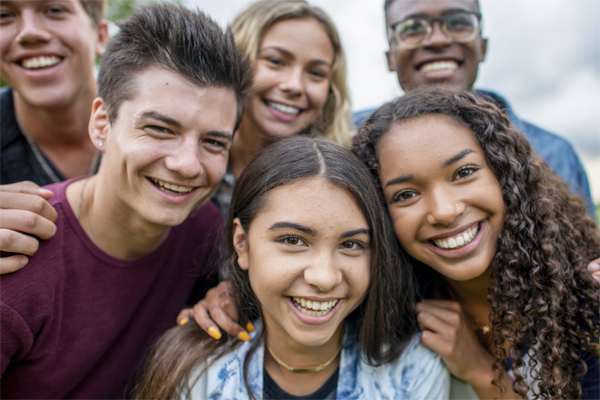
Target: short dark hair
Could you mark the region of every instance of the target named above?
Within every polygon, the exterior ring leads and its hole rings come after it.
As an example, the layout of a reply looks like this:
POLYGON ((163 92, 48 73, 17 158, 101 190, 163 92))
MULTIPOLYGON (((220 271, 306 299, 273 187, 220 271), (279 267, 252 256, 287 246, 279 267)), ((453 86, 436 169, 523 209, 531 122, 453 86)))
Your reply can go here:
POLYGON ((88 15, 92 21, 95 27, 101 21, 105 16, 107 4, 107 0, 79 0, 84 10, 88 15))
POLYGON ((236 46, 230 30, 224 31, 211 19, 199 11, 193 11, 182 6, 165 3, 147 5, 140 8, 127 19, 118 25, 120 30, 109 43, 105 54, 102 60, 98 78, 99 96, 104 100, 111 124, 116 120, 121 103, 135 97, 134 77, 150 67, 156 67, 175 72, 199 87, 214 87, 230 89, 235 92, 237 103, 237 112, 236 127, 240 120, 251 89, 252 71, 248 59, 236 46))

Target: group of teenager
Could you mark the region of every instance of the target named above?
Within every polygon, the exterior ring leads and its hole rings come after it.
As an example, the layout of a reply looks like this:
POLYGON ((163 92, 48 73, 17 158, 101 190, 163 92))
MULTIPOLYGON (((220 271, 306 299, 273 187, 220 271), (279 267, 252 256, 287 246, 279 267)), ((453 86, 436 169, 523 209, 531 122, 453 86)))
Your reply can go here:
POLYGON ((333 22, 323 11, 301 0, 264 0, 253 3, 224 30, 203 13, 168 3, 144 5, 119 24, 119 30, 109 41, 104 0, 8 1, 0 3, 0 72, 9 86, 0 92, 1 115, 0 260, 1 396, 7 398, 378 399, 599 398, 599 291, 594 275, 599 275, 600 240, 585 172, 568 142, 518 118, 503 97, 472 88, 488 45, 481 33, 481 15, 477 0, 386 0, 387 61, 407 94, 374 110, 351 114, 343 47, 333 22), (93 63, 102 55, 97 79, 93 63))

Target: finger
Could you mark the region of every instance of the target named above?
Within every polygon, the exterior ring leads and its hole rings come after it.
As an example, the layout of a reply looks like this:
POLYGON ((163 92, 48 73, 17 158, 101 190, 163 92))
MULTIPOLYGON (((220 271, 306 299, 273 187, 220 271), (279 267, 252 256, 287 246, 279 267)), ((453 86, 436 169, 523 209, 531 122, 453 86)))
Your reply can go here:
POLYGON ((449 324, 445 321, 430 313, 423 311, 418 313, 417 318, 420 327, 422 331, 428 330, 436 333, 442 336, 454 336, 456 332, 456 327, 449 324))
POLYGON ((178 316, 177 317, 176 321, 178 325, 183 325, 185 324, 194 318, 193 308, 187 308, 182 310, 181 310, 178 316))
POLYGON ((4 229, 0 229, 0 251, 22 254, 29 256, 33 256, 37 251, 39 247, 39 241, 35 238, 12 230, 4 229))
POLYGON ((38 237, 42 239, 48 239, 54 236, 56 232, 56 225, 48 219, 44 218, 39 215, 29 211, 17 210, 1 210, 1 217, 0 228, 20 232, 27 233, 38 237))
POLYGON ((57 217, 56 211, 44 198, 38 195, 18 193, 4 192, 0 191, 0 207, 4 210, 25 210, 36 214, 52 222, 56 221, 57 217))
POLYGON ((222 329, 229 334, 238 338, 245 341, 249 341, 250 337, 246 331, 233 319, 231 317, 228 313, 224 311, 222 307, 214 307, 209 310, 210 316, 215 323, 222 329))
POLYGON ((194 306, 192 311, 194 319, 199 326, 207 333, 216 340, 220 339, 222 335, 216 324, 210 317, 208 313, 207 303, 206 299, 203 299, 194 306))
POLYGON ((445 340, 443 336, 431 331, 426 330, 421 333, 421 340, 422 344, 429 348, 440 355, 440 356, 445 357, 452 353, 452 347, 450 343, 446 340, 445 340))
POLYGON ((28 257, 21 255, 15 255, 13 256, 0 258, 0 274, 2 275, 14 272, 24 267, 28 262, 28 257))
POLYGON ((6 185, 0 185, 0 192, 25 193, 31 194, 43 197, 44 199, 48 200, 53 197, 53 192, 47 189, 42 188, 36 184, 30 181, 24 181, 20 182, 6 185))
POLYGON ((462 309, 459 303, 455 301, 443 300, 431 299, 427 299, 417 304, 417 307, 419 307, 419 304, 425 305, 429 305, 433 306, 450 310, 458 311, 462 311, 462 309))
POLYGON ((600 259, 596 259, 589 263, 587 268, 590 272, 594 273, 596 272, 600 272, 600 259))
POLYGON ((460 326, 464 318, 462 311, 457 311, 453 309, 445 308, 436 305, 431 303, 421 303, 418 305, 417 312, 419 314, 425 312, 434 316, 443 321, 447 324, 456 327, 460 326))

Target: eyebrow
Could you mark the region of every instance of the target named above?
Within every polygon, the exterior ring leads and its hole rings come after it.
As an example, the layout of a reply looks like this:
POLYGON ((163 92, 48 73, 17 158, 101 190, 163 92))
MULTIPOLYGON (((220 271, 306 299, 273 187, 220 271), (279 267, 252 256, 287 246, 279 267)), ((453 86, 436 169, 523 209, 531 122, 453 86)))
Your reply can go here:
POLYGON ((475 151, 471 149, 465 149, 456 155, 452 157, 445 162, 444 161, 443 167, 447 167, 458 161, 463 158, 467 155, 473 153, 475 153, 475 151))
MULTIPOLYGON (((283 48, 276 46, 267 46, 269 47, 264 47, 259 50, 259 52, 260 52, 266 49, 273 49, 282 53, 287 57, 294 59, 295 59, 294 54, 289 51, 283 48)), ((310 61, 313 64, 323 64, 328 66, 331 67, 331 63, 321 59, 315 59, 310 61)))
POLYGON ((158 120, 163 122, 167 124, 178 128, 182 128, 182 126, 180 122, 172 118, 155 111, 149 111, 142 113, 140 117, 143 118, 150 118, 158 120))
POLYGON ((340 239, 348 238, 354 236, 361 234, 365 234, 366 235, 371 236, 371 230, 367 229, 356 229, 358 230, 354 230, 347 232, 346 232, 340 235, 340 239))
POLYGON ((414 175, 410 174, 409 175, 405 175, 389 180, 386 184, 384 188, 384 189, 391 185, 400 184, 410 180, 414 179, 414 175))
POLYGON ((316 231, 310 228, 297 224, 289 222, 277 222, 270 227, 269 230, 276 230, 280 229, 289 228, 295 229, 306 233, 312 236, 316 236, 316 231))
MULTIPOLYGON (((414 13, 406 16, 402 19, 399 21, 403 21, 407 19, 414 18, 429 18, 428 14, 423 12, 419 13, 414 13)), ((460 8, 454 8, 452 9, 448 9, 444 10, 441 12, 441 16, 443 16, 453 12, 469 12, 471 11, 466 9, 460 8)))

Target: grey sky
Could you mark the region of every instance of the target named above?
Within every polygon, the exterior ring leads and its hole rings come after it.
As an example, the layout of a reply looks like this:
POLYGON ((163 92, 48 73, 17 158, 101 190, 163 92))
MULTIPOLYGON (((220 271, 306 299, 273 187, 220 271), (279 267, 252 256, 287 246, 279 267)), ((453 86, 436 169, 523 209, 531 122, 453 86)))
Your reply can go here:
MULTIPOLYGON (((585 166, 592 186, 594 201, 600 201, 600 0, 480 0, 483 16, 484 35, 489 39, 487 60, 481 65, 476 87, 492 90, 504 96, 519 116, 568 139, 574 146, 585 166)), ((387 48, 384 25, 383 0, 314 0, 308 2, 320 7, 330 15, 338 27, 349 65, 349 80, 354 110, 376 107, 402 93, 395 76, 387 70, 384 53, 387 48)), ((253 1, 243 0, 184 0, 187 5, 199 8, 224 25, 253 1)))

